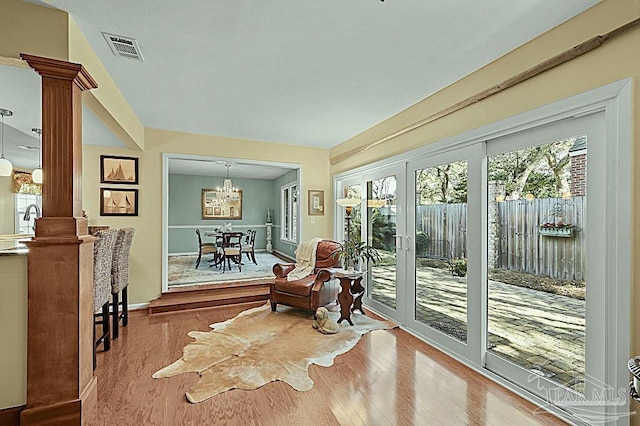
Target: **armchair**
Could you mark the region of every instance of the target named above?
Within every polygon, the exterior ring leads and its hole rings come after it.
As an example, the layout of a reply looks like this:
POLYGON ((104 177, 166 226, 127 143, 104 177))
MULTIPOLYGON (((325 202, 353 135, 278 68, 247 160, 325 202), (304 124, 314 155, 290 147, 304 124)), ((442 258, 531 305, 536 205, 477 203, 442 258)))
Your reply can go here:
POLYGON ((278 303, 309 310, 314 312, 319 307, 324 306, 336 300, 340 286, 335 280, 331 280, 333 274, 327 268, 336 268, 340 266, 340 259, 331 254, 339 247, 338 243, 328 240, 322 240, 317 246, 314 273, 298 280, 288 281, 287 276, 296 266, 292 263, 284 264, 278 263, 273 266, 273 272, 276 277, 270 288, 270 299, 272 311, 276 311, 278 303))

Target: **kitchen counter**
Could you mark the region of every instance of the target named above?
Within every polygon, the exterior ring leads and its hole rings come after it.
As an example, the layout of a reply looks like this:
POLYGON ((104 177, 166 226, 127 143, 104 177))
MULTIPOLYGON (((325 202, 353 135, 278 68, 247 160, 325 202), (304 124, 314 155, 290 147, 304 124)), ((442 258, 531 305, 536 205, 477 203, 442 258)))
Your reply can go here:
POLYGON ((4 235, 0 236, 0 256, 6 256, 25 255, 28 251, 27 247, 21 242, 29 239, 33 236, 28 234, 13 234, 11 235, 4 235))

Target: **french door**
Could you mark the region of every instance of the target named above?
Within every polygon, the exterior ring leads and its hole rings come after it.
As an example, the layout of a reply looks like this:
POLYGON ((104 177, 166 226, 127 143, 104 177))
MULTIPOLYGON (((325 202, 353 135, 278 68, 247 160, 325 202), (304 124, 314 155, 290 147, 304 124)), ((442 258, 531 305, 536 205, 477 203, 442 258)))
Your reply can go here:
POLYGON ((362 200, 361 208, 353 210, 351 236, 357 236, 379 252, 381 259, 376 265, 369 265, 365 275, 366 285, 364 300, 366 305, 386 316, 401 323, 405 322, 405 270, 404 266, 406 254, 410 247, 411 237, 406 235, 405 187, 404 166, 394 166, 376 170, 362 175, 359 181, 350 182, 346 181, 342 189, 344 196, 357 194, 362 200))
POLYGON ((480 216, 481 185, 482 173, 480 168, 482 146, 478 145, 410 162, 407 170, 408 180, 412 183, 408 189, 410 210, 408 224, 413 241, 407 261, 408 298, 407 321, 408 326, 437 344, 469 360, 478 359, 477 351, 480 335, 478 324, 481 281, 476 273, 466 273, 480 264, 480 222, 472 219, 480 216))

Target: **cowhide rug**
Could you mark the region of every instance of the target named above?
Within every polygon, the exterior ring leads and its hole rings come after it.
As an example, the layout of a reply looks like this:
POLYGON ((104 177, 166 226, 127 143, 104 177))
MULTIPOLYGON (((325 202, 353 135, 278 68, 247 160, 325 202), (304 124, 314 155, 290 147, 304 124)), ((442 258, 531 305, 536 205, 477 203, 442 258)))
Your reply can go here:
MULTIPOLYGON (((268 302, 266 305, 248 310, 229 320, 209 326, 214 330, 208 332, 192 331, 187 334, 195 339, 184 348, 182 358, 155 373, 153 378, 165 378, 188 372, 197 372, 201 379, 185 394, 189 402, 196 403, 231 389, 256 389, 272 381, 281 380, 299 391, 306 391, 312 388, 313 382, 308 374, 308 367, 312 364, 328 367, 332 365, 335 357, 348 351, 356 345, 362 335, 374 330, 390 329, 398 326, 390 321, 378 321, 358 313, 351 314, 354 327, 343 321, 337 334, 325 335, 312 328, 313 318, 312 313, 280 305, 277 312, 271 312, 268 302)), ((331 319, 337 320, 339 316, 337 309, 329 307, 331 319)))

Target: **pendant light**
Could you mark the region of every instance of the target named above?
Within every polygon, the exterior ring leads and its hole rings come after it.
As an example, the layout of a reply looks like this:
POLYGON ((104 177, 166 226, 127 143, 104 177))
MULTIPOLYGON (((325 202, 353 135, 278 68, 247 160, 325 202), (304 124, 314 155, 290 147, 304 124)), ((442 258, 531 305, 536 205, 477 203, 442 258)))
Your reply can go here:
POLYGON ((9 110, 0 108, 0 114, 1 118, 0 131, 0 176, 10 176, 12 172, 13 167, 10 161, 5 158, 4 153, 4 117, 13 115, 13 112, 9 110))
POLYGON ((32 132, 37 133, 39 140, 38 151, 39 161, 38 168, 32 172, 32 179, 33 183, 38 184, 42 184, 43 180, 43 172, 41 166, 41 153, 42 149, 41 140, 42 129, 38 128, 32 128, 32 132))

